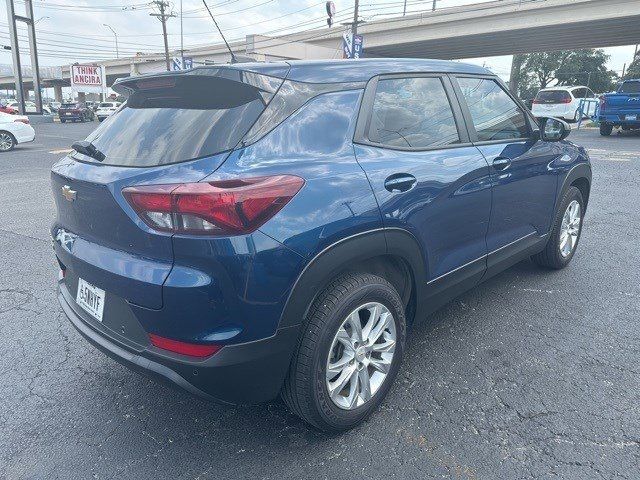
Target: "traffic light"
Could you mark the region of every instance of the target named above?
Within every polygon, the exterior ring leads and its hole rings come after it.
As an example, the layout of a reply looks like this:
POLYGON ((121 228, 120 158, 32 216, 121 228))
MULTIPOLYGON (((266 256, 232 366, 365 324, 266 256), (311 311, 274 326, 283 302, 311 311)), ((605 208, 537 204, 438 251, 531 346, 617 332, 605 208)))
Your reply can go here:
POLYGON ((336 11, 334 2, 332 1, 327 1, 326 4, 326 11, 328 16, 327 19, 327 25, 331 28, 334 22, 335 11, 336 11))

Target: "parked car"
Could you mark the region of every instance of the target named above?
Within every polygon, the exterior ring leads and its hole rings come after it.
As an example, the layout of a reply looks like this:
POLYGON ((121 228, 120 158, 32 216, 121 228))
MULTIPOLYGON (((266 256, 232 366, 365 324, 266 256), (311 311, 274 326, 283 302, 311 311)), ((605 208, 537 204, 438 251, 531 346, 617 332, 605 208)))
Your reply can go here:
POLYGON ((93 121, 94 117, 94 112, 84 104, 80 103, 73 102, 69 103, 63 103, 57 112, 62 124, 68 121, 74 122, 78 121, 82 122, 89 121, 93 121))
MULTIPOLYGON (((592 90, 585 86, 576 86, 572 87, 558 87, 546 88, 539 91, 532 103, 531 111, 537 117, 555 117, 577 122, 580 118, 579 107, 581 98, 595 99, 596 97, 592 90)), ((595 101, 591 111, 595 110, 595 101)))
POLYGON ((16 115, 19 113, 17 109, 9 105, 8 103, 0 102, 0 112, 9 114, 16 115))
POLYGON ((51 102, 45 105, 48 107, 52 114, 57 114, 58 112, 59 106, 60 104, 56 102, 51 102))
POLYGON ((25 116, 0 112, 0 152, 4 152, 12 150, 17 144, 21 143, 32 142, 35 138, 35 131, 31 126, 28 117, 25 116))
POLYGON ((591 184, 591 166, 586 150, 565 140, 571 128, 559 119, 535 119, 496 76, 480 66, 436 60, 369 59, 218 66, 117 80, 113 89, 129 96, 125 105, 52 168, 52 186, 58 213, 51 230, 60 270, 57 296, 69 320, 90 343, 127 366, 168 381, 205 398, 231 403, 253 403, 271 400, 279 394, 294 413, 320 429, 337 432, 357 425, 380 405, 400 368, 408 326, 465 290, 528 257, 546 268, 564 268, 576 253, 591 184))
MULTIPOLYGON (((37 108, 35 103, 30 101, 25 101, 25 109, 26 113, 33 114, 37 112, 37 108)), ((18 106, 19 102, 13 101, 6 104, 17 111, 20 111, 18 106)), ((51 110, 45 105, 43 105, 43 114, 47 115, 51 115, 51 110)))
POLYGON ((112 114, 118 109, 121 104, 118 102, 103 102, 99 104, 99 105, 96 111, 96 116, 100 122, 107 118, 108 116, 112 114))
POLYGON ((611 93, 605 94, 600 97, 600 106, 598 116, 600 127, 600 134, 604 136, 610 136, 614 127, 619 127, 623 130, 632 130, 640 128, 640 79, 630 79, 621 83, 615 93, 611 93))

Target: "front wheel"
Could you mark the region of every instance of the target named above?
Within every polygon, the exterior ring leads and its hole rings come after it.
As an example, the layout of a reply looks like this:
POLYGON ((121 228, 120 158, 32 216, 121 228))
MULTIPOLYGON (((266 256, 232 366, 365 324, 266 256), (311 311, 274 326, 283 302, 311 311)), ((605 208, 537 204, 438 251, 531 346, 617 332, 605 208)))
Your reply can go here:
POLYGON ((601 123, 599 128, 600 132, 600 135, 605 136, 610 136, 613 130, 613 125, 609 124, 601 123))
POLYGON ((0 131, 0 151, 4 152, 13 150, 13 149, 17 143, 15 137, 11 133, 4 131, 0 131))
POLYGON ((341 276, 332 281, 312 305, 282 392, 282 397, 289 408, 302 419, 322 430, 330 432, 343 431, 358 425, 380 405, 390 388, 399 369, 403 354, 406 326, 403 303, 395 288, 385 279, 375 275, 354 273, 341 276))
POLYGON ((584 209, 584 200, 579 189, 572 186, 565 193, 561 201, 547 245, 543 251, 533 256, 532 260, 540 266, 556 269, 561 269, 568 265, 576 251, 582 230, 582 221, 584 209))

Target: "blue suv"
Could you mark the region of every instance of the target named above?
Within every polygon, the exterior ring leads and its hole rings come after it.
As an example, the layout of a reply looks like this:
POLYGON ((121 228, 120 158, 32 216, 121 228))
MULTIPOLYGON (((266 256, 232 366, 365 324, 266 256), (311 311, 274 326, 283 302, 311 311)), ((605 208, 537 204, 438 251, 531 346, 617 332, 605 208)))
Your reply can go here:
POLYGON ((565 140, 569 126, 558 119, 535 119, 493 74, 477 66, 430 60, 367 59, 355 61, 327 61, 242 64, 199 68, 184 72, 120 79, 113 88, 128 98, 125 104, 53 167, 51 178, 58 213, 51 232, 60 270, 57 298, 73 325, 93 345, 124 364, 206 398, 234 404, 264 402, 281 395, 290 409, 310 424, 327 431, 345 430, 361 422, 382 402, 400 368, 408 328, 453 297, 529 256, 543 267, 563 268, 575 254, 591 186, 591 166, 586 151, 565 140))

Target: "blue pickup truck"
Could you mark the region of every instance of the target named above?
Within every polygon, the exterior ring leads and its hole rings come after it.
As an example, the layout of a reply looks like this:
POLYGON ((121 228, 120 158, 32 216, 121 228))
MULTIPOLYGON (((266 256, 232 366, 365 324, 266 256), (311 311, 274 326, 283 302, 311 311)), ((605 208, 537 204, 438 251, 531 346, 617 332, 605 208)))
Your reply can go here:
POLYGON ((617 92, 605 94, 600 98, 600 106, 598 116, 600 127, 600 134, 604 136, 610 136, 614 127, 620 127, 624 130, 640 129, 640 79, 633 79, 622 82, 619 86, 617 92))

